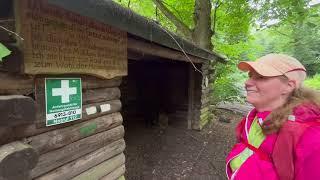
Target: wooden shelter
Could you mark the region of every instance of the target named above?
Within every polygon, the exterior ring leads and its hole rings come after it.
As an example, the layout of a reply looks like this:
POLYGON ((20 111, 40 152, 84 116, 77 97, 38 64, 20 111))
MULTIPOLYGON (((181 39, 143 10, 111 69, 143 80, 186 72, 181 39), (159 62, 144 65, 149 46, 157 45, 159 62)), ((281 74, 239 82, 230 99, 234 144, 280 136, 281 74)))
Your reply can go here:
POLYGON ((130 119, 131 114, 144 113, 143 107, 147 107, 146 102, 156 102, 171 113, 170 118, 180 118, 185 119, 186 128, 200 130, 211 118, 211 114, 209 98, 210 64, 225 61, 221 56, 198 47, 168 32, 156 23, 146 19, 110 1, 98 0, 94 1, 82 0, 27 0, 19 1, 3 0, 0 7, 0 42, 12 51, 9 56, 4 57, 0 65, 0 179, 117 179, 125 173, 125 157, 123 153, 125 148, 123 120, 130 119), (196 72, 195 67, 203 73, 196 72))

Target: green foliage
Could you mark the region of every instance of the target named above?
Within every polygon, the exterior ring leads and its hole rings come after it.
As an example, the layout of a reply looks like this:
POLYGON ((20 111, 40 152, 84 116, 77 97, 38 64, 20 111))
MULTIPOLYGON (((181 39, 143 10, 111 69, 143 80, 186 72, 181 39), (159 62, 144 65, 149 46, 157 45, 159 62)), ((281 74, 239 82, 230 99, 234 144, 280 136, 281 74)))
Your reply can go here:
POLYGON ((304 85, 307 87, 313 88, 319 90, 320 90, 320 74, 318 74, 314 75, 312 78, 308 78, 306 81, 305 79, 304 85))
POLYGON ((125 7, 130 9, 139 14, 151 20, 153 20, 158 22, 164 27, 165 27, 171 31, 174 32, 176 31, 176 27, 172 24, 172 22, 167 19, 159 10, 156 10, 156 6, 153 2, 152 0, 114 0, 114 2, 116 2, 125 7))
MULTIPOLYGON (((211 0, 213 8, 211 12, 212 20, 217 20, 211 23, 215 33, 212 38, 212 42, 214 46, 214 50, 227 56, 229 61, 227 64, 220 64, 216 67, 216 78, 215 85, 211 84, 214 89, 213 97, 216 102, 224 100, 235 100, 242 101, 243 84, 246 77, 245 73, 238 72, 237 65, 240 60, 254 60, 268 53, 283 53, 291 55, 297 58, 306 66, 309 75, 313 75, 320 71, 320 6, 309 7, 310 0, 275 0, 271 1, 267 0, 211 0)), ((141 15, 159 22, 163 26, 181 36, 177 30, 176 26, 159 10, 158 11, 152 0, 114 0, 127 8, 130 1, 130 8, 141 15)), ((194 5, 196 0, 163 0, 164 5, 179 19, 191 29, 194 28, 194 5)), ((306 81, 307 86, 318 87, 319 75, 316 75, 306 81)))
POLYGON ((237 64, 242 60, 247 60, 244 52, 249 51, 251 48, 248 43, 242 41, 238 43, 229 45, 218 41, 216 41, 216 50, 220 53, 228 55, 228 64, 218 64, 216 67, 217 72, 216 75, 216 82, 212 85, 214 90, 212 96, 213 102, 216 103, 223 101, 233 101, 244 102, 244 81, 246 80, 247 76, 245 73, 241 72, 237 69, 237 64))
POLYGON ((247 39, 252 18, 252 10, 247 0, 225 0, 220 2, 222 3, 218 9, 216 21, 217 25, 216 29, 216 33, 213 40, 215 42, 217 40, 226 44, 232 44, 237 43, 241 41, 245 41, 247 39))

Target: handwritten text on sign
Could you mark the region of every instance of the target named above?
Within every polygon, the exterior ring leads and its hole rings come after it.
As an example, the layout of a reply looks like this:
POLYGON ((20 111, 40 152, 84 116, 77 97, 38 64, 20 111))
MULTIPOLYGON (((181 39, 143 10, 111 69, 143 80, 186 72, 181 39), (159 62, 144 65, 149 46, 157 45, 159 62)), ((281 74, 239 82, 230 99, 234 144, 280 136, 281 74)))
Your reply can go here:
POLYGON ((112 78, 116 76, 122 76, 127 75, 127 41, 126 32, 120 31, 101 23, 54 6, 48 5, 45 0, 25 0, 23 1, 18 1, 19 30, 25 40, 22 43, 24 58, 25 73, 31 74, 70 73, 79 73, 96 75, 105 78, 112 78))

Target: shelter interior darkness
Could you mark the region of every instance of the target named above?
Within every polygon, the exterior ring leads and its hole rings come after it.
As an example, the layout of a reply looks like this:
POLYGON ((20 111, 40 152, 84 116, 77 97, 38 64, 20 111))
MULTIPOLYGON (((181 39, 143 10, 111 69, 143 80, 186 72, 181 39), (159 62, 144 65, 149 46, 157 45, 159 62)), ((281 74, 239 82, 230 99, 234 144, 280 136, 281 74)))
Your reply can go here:
POLYGON ((168 117, 168 125, 180 125, 183 127, 187 128, 188 97, 188 63, 179 61, 152 59, 153 60, 128 60, 128 76, 124 77, 120 88, 121 92, 122 112, 125 128, 128 124, 135 123, 140 123, 148 126, 147 121, 154 121, 160 113, 165 113, 168 117))

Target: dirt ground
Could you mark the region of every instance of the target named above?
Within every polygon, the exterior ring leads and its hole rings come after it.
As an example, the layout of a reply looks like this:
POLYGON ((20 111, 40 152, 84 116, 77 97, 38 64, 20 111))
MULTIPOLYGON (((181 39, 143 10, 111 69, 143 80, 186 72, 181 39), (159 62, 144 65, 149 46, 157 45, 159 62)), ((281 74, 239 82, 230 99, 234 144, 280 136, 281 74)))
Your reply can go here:
POLYGON ((131 180, 152 180, 165 179, 208 180, 215 180, 226 179, 225 170, 225 158, 227 154, 234 142, 234 127, 241 118, 241 116, 227 111, 217 111, 218 118, 222 115, 231 119, 231 123, 217 121, 206 127, 201 131, 187 130, 185 126, 180 123, 169 122, 169 125, 164 131, 158 127, 146 128, 142 120, 138 121, 125 122, 126 158, 126 179, 131 180))

